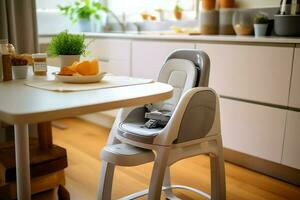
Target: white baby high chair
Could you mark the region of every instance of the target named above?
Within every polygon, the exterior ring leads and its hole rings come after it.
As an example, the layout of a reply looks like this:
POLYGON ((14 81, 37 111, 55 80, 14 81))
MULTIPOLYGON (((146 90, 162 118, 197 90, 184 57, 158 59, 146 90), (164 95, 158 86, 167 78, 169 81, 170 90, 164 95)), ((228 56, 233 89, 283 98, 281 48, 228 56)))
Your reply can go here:
POLYGON ((226 198, 223 151, 220 124, 219 102, 217 94, 211 89, 206 87, 208 85, 209 69, 209 59, 206 53, 198 50, 178 50, 170 54, 161 70, 158 80, 169 84, 174 87, 173 97, 165 101, 153 105, 160 110, 171 110, 173 113, 169 121, 165 127, 160 127, 148 129, 144 125, 146 121, 144 117, 146 111, 145 106, 125 108, 120 111, 117 116, 109 137, 108 143, 101 152, 102 166, 102 171, 99 183, 98 200, 111 200, 111 195, 112 183, 115 165, 126 166, 134 166, 143 164, 154 161, 149 189, 123 197, 122 199, 135 199, 148 194, 148 199, 155 200, 160 199, 162 189, 167 199, 179 199, 173 194, 172 189, 179 188, 193 191, 209 199, 210 196, 199 190, 187 186, 177 185, 171 185, 169 167, 176 162, 182 159, 202 154, 209 154, 211 162, 211 199, 218 200, 225 200, 226 198))

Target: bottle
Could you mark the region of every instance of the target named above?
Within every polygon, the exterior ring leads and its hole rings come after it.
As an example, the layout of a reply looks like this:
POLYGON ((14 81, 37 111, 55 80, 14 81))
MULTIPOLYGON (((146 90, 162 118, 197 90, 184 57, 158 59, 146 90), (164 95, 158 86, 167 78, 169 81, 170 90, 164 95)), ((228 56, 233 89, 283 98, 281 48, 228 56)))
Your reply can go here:
POLYGON ((10 50, 13 54, 14 50, 14 49, 13 45, 9 44, 7 39, 3 39, 0 41, 1 47, 1 67, 1 72, 2 77, 1 80, 3 81, 7 81, 12 80, 12 70, 11 61, 11 57, 10 50))
POLYGON ((0 39, 0 82, 4 81, 3 80, 3 65, 2 56, 3 54, 7 54, 8 52, 7 48, 8 40, 6 39, 0 39))
POLYGON ((1 55, 2 62, 1 60, 2 66, 2 80, 4 81, 8 81, 12 80, 12 68, 11 61, 12 57, 15 53, 15 49, 13 45, 8 43, 8 41, 9 40, 6 39, 2 40, 3 44, 1 46, 2 50, 1 55))

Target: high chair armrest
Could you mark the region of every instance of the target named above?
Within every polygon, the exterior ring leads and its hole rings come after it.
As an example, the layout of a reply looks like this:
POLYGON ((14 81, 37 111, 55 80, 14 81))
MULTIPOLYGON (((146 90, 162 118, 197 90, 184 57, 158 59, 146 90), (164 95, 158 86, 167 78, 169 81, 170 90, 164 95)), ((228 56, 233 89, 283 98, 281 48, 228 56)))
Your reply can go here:
POLYGON ((190 101, 195 94, 202 91, 209 91, 216 95, 216 100, 216 109, 217 113, 219 113, 218 108, 219 110, 218 101, 218 96, 214 90, 210 88, 206 87, 196 87, 198 88, 193 88, 189 90, 184 94, 183 94, 176 107, 173 114, 168 123, 162 132, 155 138, 154 143, 154 144, 161 145, 170 145, 177 139, 179 131, 185 112, 186 111, 190 101))

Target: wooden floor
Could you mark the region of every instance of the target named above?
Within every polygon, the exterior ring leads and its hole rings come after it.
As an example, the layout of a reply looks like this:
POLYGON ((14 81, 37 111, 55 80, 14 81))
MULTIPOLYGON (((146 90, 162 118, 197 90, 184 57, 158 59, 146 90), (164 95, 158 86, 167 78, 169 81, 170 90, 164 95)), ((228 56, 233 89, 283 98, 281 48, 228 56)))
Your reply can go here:
MULTIPOLYGON (((68 129, 62 130, 54 128, 54 143, 67 149, 69 165, 66 171, 66 187, 71 194, 71 200, 96 200, 96 194, 101 162, 99 159, 99 153, 102 147, 105 145, 109 130, 87 122, 75 118, 57 121, 68 126, 68 129)), ((232 200, 300 200, 300 188, 231 164, 226 162, 227 199, 232 200)), ((178 162, 171 168, 172 178, 172 182, 176 184, 183 184, 198 188, 206 192, 210 193, 210 182, 209 159, 205 156, 198 156, 178 162)), ((113 199, 141 190, 146 188, 149 180, 152 164, 147 164, 141 166, 128 168, 124 167, 118 167, 115 174, 113 189, 113 199)), ((190 192, 179 190, 175 192, 181 199, 188 200, 195 200, 202 199, 190 192)))

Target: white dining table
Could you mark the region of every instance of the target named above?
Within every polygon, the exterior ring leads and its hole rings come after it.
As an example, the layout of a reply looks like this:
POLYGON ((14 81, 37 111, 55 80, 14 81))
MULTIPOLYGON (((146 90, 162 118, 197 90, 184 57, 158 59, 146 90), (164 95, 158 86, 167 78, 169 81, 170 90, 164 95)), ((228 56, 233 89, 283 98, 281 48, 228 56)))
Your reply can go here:
MULTIPOLYGON (((135 85, 110 88, 71 92, 61 92, 44 90, 24 85, 25 80, 11 80, 13 81, 0 82, 0 121, 14 125, 15 137, 15 150, 16 162, 17 184, 17 196, 19 200, 31 200, 30 169, 29 146, 29 140, 28 125, 43 122, 55 120, 63 118, 77 116, 101 111, 125 107, 145 104, 147 103, 160 101, 171 97, 173 88, 167 84, 156 82, 135 85)), ((49 72, 48 77, 52 76, 49 72)))

